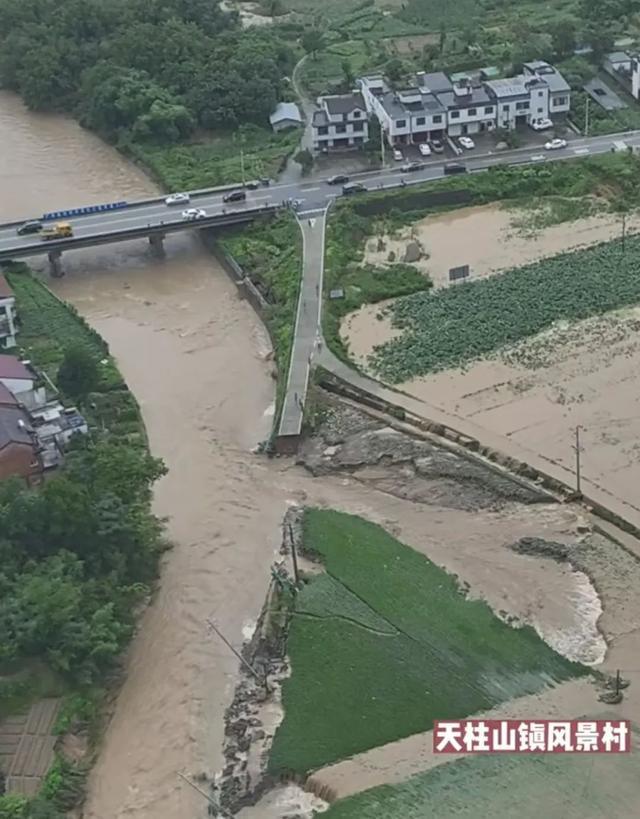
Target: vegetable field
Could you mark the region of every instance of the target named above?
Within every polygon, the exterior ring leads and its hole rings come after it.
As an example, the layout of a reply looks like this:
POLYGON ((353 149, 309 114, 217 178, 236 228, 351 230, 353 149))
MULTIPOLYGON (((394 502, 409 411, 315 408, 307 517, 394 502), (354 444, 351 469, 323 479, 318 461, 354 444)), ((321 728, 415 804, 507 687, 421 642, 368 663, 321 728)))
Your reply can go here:
POLYGON ((511 819, 515 814, 521 819, 598 819, 624 819, 637 815, 640 802, 637 785, 640 769, 638 754, 626 754, 585 758, 571 754, 477 756, 449 763, 412 778, 397 786, 382 786, 337 802, 322 816, 331 819, 420 819, 427 816, 442 819, 474 819, 485 816, 494 819, 511 819))
POLYGON ((627 237, 625 244, 619 240, 547 259, 491 277, 428 294, 423 293, 399 300, 389 307, 394 327, 406 330, 402 335, 376 348, 371 358, 374 370, 389 382, 399 382, 439 370, 460 367, 495 353, 525 338, 530 338, 560 320, 576 321, 640 302, 640 237, 627 237))
POLYGON ((308 509, 304 524, 305 547, 322 560, 328 573, 311 577, 296 600, 287 645, 293 672, 282 688, 285 719, 275 735, 269 764, 272 773, 293 772, 302 773, 379 745, 430 728, 434 720, 466 716, 520 695, 537 692, 548 684, 588 672, 585 668, 556 655, 530 628, 514 629, 497 618, 483 601, 467 601, 454 579, 420 554, 391 537, 380 527, 357 517, 332 511, 308 509))

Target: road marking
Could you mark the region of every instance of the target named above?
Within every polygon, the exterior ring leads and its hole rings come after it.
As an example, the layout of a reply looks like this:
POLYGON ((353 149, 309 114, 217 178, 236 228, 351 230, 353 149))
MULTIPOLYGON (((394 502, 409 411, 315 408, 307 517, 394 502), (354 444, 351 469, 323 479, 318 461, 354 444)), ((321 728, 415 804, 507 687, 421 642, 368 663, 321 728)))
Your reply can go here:
POLYGON ((316 186, 314 187, 302 187, 301 190, 306 193, 307 192, 311 191, 315 191, 320 190, 320 186, 316 186))
POLYGON ((579 155, 589 154, 590 150, 587 146, 583 148, 577 148, 574 150, 574 154, 579 155))
POLYGON ((537 154, 539 155, 535 155, 531 156, 531 161, 541 161, 545 159, 545 156, 541 154, 537 154))

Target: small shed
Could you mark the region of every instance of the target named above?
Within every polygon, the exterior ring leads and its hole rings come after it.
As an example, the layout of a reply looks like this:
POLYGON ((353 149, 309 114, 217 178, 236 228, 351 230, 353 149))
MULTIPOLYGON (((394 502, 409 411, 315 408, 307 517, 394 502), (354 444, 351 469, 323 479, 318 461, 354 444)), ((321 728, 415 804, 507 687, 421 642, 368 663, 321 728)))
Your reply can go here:
POLYGON ((289 102, 280 102, 274 111, 270 116, 270 123, 274 131, 276 132, 290 128, 300 127, 302 124, 302 117, 299 108, 295 103, 289 102))

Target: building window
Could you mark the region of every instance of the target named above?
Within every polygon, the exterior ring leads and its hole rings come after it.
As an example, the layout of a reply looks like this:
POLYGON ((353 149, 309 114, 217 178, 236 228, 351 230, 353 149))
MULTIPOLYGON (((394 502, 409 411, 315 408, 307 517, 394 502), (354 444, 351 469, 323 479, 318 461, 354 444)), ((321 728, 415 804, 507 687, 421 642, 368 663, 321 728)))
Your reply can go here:
POLYGON ((341 134, 346 132, 346 126, 343 124, 339 124, 335 126, 335 132, 341 134))
POLYGON ((406 120, 402 119, 404 120, 397 120, 395 123, 396 127, 399 128, 404 128, 406 125, 406 120))
POLYGON ((516 102, 516 109, 519 110, 528 110, 530 105, 529 101, 524 101, 520 102, 516 102))
POLYGON ((425 117, 420 117, 416 118, 416 125, 424 125, 426 121, 425 117))
POLYGON ((554 106, 557 107, 568 104, 567 103, 567 97, 565 96, 560 96, 562 97, 558 97, 554 98, 554 106))
POLYGON ((326 126, 321 126, 317 128, 319 136, 320 135, 327 135, 328 131, 328 127, 326 126))
POLYGON ((492 115, 494 113, 493 108, 492 106, 488 106, 484 108, 484 113, 488 115, 492 115))
POLYGON ((477 109, 475 108, 469 108, 468 111, 468 115, 471 116, 475 116, 477 113, 477 109))
POLYGON ((508 113, 509 111, 509 106, 508 104, 504 104, 502 107, 502 112, 504 113, 508 113))
POLYGON ((358 110, 355 110, 353 113, 353 117, 357 119, 358 118, 360 118, 361 114, 362 113, 358 110))
POLYGON ((544 96, 544 91, 540 90, 537 93, 538 97, 540 97, 544 96))
POLYGON ((432 119, 433 123, 434 124, 438 124, 442 123, 442 115, 434 115, 432 119))
POLYGON ((544 113, 544 112, 543 108, 538 107, 540 108, 537 109, 537 113, 540 114, 544 113))
POLYGON ((354 132, 359 132, 363 131, 364 125, 363 121, 359 121, 361 122, 353 123, 352 127, 354 132))
POLYGON ((460 117, 460 112, 458 111, 451 111, 450 114, 450 118, 452 119, 456 119, 460 117))

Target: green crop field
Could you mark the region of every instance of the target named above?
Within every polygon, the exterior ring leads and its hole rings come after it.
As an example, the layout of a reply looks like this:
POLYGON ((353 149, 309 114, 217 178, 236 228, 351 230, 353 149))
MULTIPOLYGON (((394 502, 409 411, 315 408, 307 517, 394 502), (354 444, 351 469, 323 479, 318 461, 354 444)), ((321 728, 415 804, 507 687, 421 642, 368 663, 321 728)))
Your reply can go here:
POLYGON ((640 263, 640 236, 627 237, 625 244, 617 240, 506 271, 500 275, 432 293, 421 293, 398 300, 390 309, 394 326, 406 330, 402 335, 378 347, 371 358, 375 371, 390 382, 397 382, 443 369, 459 367, 488 356, 525 338, 530 338, 560 320, 577 321, 640 302, 640 277, 636 274, 640 263))
POLYGON ((511 819, 515 816, 524 819, 625 819, 639 814, 638 782, 640 775, 640 761, 637 754, 586 756, 552 754, 541 756, 477 756, 449 763, 412 778, 397 786, 382 786, 337 802, 321 815, 325 819, 423 819, 430 816, 439 819, 511 819))
POLYGON ((466 716, 521 695, 537 692, 546 685, 588 672, 583 667, 563 659, 545 644, 531 628, 513 629, 497 618, 483 601, 467 601, 453 578, 422 555, 391 537, 380 527, 360 518, 332 511, 310 509, 304 517, 304 545, 324 562, 327 574, 312 576, 297 597, 286 648, 292 664, 292 676, 283 683, 284 721, 276 733, 269 762, 271 773, 305 772, 390 741, 431 728, 433 720, 466 716))

